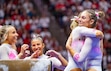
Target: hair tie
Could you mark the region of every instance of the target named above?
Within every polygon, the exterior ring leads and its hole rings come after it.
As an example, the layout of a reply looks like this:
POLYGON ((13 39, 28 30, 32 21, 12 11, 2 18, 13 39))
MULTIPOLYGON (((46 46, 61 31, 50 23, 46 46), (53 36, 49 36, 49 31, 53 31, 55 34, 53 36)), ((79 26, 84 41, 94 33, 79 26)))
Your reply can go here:
POLYGON ((97 19, 99 19, 99 13, 97 12, 95 12, 97 19))
POLYGON ((32 34, 32 38, 36 38, 36 34, 32 34))
POLYGON ((33 34, 32 37, 32 39, 38 38, 42 38, 42 36, 38 34, 33 34))
POLYGON ((73 16, 75 17, 71 18, 71 20, 78 20, 79 17, 77 16, 73 16))

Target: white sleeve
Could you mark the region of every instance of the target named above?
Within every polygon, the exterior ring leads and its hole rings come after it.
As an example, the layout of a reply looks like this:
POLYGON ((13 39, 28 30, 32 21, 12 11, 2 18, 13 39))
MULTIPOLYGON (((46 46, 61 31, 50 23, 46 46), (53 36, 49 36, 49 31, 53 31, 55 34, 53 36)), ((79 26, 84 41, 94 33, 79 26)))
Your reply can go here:
POLYGON ((65 68, 62 64, 60 60, 59 59, 55 57, 50 57, 52 58, 48 58, 51 60, 53 68, 58 68, 56 69, 64 70, 65 68))
POLYGON ((89 28, 85 27, 79 27, 79 31, 82 36, 87 36, 92 37, 96 37, 96 29, 89 28))
POLYGON ((91 50, 92 48, 92 39, 88 37, 85 39, 85 42, 80 52, 78 53, 79 52, 75 53, 73 57, 75 61, 79 62, 83 62, 91 50))
POLYGON ((4 47, 0 47, 0 59, 4 60, 8 60, 9 58, 7 49, 4 47))

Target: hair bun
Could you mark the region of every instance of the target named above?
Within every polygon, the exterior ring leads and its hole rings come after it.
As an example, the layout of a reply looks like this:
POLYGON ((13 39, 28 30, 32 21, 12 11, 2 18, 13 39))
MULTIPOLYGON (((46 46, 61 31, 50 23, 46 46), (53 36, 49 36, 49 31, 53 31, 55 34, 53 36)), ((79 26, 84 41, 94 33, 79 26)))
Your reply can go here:
POLYGON ((96 12, 95 12, 98 19, 103 18, 105 17, 105 13, 102 11, 98 11, 96 12))

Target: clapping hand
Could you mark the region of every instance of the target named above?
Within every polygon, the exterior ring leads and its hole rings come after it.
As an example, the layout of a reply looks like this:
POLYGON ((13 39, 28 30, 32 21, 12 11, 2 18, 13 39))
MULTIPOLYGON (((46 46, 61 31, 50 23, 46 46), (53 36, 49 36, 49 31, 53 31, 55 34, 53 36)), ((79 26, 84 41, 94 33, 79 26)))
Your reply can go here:
POLYGON ((46 56, 47 55, 51 57, 56 57, 59 58, 57 57, 61 54, 54 50, 49 50, 46 52, 46 56))
POLYGON ((38 58, 40 55, 41 52, 38 48, 31 56, 31 58, 38 58))

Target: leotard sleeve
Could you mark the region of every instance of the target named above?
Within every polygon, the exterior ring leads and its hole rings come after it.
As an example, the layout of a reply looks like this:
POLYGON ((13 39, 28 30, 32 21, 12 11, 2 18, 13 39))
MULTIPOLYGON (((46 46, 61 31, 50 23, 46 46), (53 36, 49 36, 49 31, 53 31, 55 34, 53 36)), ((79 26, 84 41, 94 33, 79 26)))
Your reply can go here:
POLYGON ((5 60, 9 59, 8 52, 6 48, 7 47, 4 47, 0 46, 0 59, 5 60))
POLYGON ((80 27, 80 33, 83 37, 84 36, 96 37, 96 29, 89 28, 85 27, 80 27))
MULTIPOLYGON (((96 36, 97 30, 92 28, 89 28, 82 26, 81 27, 79 26, 77 27, 72 31, 79 32, 80 35, 83 36, 96 37, 97 35, 96 36)), ((101 36, 102 36, 102 35, 101 34, 101 36)))
POLYGON ((73 57, 75 61, 79 62, 83 62, 91 50, 92 48, 91 44, 92 46, 92 42, 91 38, 87 37, 85 40, 85 42, 80 52, 78 52, 80 53, 76 52, 73 57))

